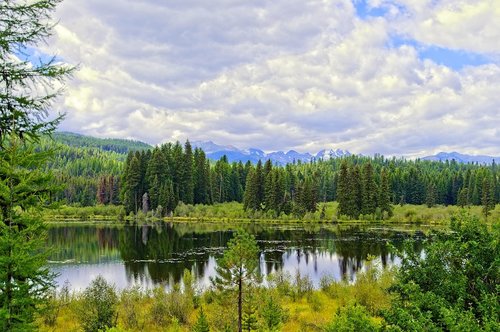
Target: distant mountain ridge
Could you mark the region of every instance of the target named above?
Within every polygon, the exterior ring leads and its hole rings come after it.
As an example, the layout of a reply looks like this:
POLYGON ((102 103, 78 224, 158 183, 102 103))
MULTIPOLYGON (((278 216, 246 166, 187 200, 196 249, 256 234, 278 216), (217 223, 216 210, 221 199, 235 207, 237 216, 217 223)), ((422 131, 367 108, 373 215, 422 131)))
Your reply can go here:
POLYGON ((300 161, 307 162, 314 160, 335 158, 352 155, 349 151, 338 149, 321 150, 315 155, 308 153, 302 153, 292 150, 287 152, 281 151, 266 153, 260 149, 252 148, 245 150, 239 149, 231 145, 218 145, 211 141, 195 141, 191 143, 193 147, 197 147, 203 149, 209 159, 217 160, 226 155, 229 162, 240 162, 238 161, 256 163, 260 160, 264 161, 271 160, 273 163, 283 165, 300 161))
POLYGON ((496 162, 500 160, 500 157, 496 157, 481 155, 473 155, 463 154, 456 152, 439 152, 438 154, 421 158, 422 160, 437 161, 449 161, 454 160, 459 163, 471 163, 488 164, 486 165, 492 164, 493 160, 496 162))

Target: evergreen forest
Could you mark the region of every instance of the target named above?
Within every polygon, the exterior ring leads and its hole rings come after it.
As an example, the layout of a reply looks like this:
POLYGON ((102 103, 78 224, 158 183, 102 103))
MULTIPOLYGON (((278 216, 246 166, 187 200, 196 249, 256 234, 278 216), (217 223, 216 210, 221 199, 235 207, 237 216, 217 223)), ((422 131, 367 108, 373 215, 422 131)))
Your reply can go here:
POLYGON ((138 141, 100 139, 68 133, 55 133, 53 142, 47 139, 41 141, 42 148, 56 147, 55 157, 46 167, 54 172, 56 181, 64 189, 53 196, 54 201, 77 206, 92 206, 98 204, 124 205, 127 214, 152 211, 159 216, 169 216, 181 202, 185 204, 210 204, 228 202, 238 202, 243 204, 245 210, 261 210, 276 216, 293 214, 299 218, 308 212, 315 212, 322 202, 338 201, 338 215, 353 219, 369 215, 381 219, 392 214, 392 205, 399 204, 461 206, 482 205, 485 213, 489 213, 500 200, 500 173, 497 165, 462 164, 454 161, 441 162, 388 158, 378 155, 370 157, 356 155, 326 160, 313 160, 307 163, 295 162, 284 166, 272 164, 270 160, 260 161, 256 164, 237 162, 229 163, 225 155, 218 160, 209 160, 202 149, 192 147, 189 141, 163 144, 155 148, 138 141))

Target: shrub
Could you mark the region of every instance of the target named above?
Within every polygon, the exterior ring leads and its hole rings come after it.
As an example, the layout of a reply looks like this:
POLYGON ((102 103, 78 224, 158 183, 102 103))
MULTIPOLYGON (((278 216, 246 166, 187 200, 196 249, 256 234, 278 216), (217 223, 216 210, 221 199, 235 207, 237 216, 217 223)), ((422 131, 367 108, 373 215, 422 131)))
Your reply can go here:
POLYGON ((425 259, 409 245, 406 246, 401 265, 397 275, 397 282, 392 289, 398 296, 391 309, 384 312, 384 317, 391 325, 403 330, 469 330, 487 330, 496 331, 500 330, 500 300, 499 295, 500 265, 500 224, 494 224, 491 230, 477 219, 466 214, 451 219, 451 232, 437 234, 426 250, 425 259))
POLYGON ((210 331, 208 321, 205 314, 204 313, 203 308, 200 308, 200 309, 197 320, 192 329, 193 332, 208 332, 210 331))
POLYGON ((187 323, 189 316, 193 309, 192 295, 185 293, 180 292, 180 287, 177 283, 173 288, 171 292, 168 293, 166 298, 167 300, 166 306, 169 317, 176 320, 180 323, 183 324, 187 323))
POLYGON ((333 321, 328 325, 326 326, 325 331, 328 332, 349 332, 353 331, 362 332, 366 332, 379 331, 380 329, 378 325, 376 325, 370 316, 365 307, 358 305, 351 305, 339 309, 334 317, 333 321))
POLYGON ((167 301, 167 297, 165 291, 163 287, 159 286, 153 290, 152 303, 150 310, 150 316, 153 323, 157 326, 165 326, 167 322, 168 314, 167 301))
POLYGON ((300 272, 298 269, 295 276, 293 287, 294 289, 294 298, 295 300, 300 298, 305 295, 311 293, 313 289, 313 285, 311 279, 307 275, 302 277, 300 272))
POLYGON ((290 295, 291 295, 292 291, 291 277, 290 273, 286 272, 287 271, 280 270, 275 273, 268 275, 267 280, 270 288, 275 289, 276 289, 281 296, 290 295))
POLYGON ((122 320, 125 328, 130 329, 138 329, 140 326, 138 314, 139 310, 139 306, 142 299, 142 295, 138 286, 130 289, 124 290, 121 294, 120 300, 123 314, 122 320))
POLYGON ((91 283, 82 294, 80 304, 77 308, 77 316, 81 324, 84 331, 89 332, 95 332, 116 326, 117 314, 116 310, 118 298, 114 287, 107 283, 107 282, 103 277, 99 275, 91 283))

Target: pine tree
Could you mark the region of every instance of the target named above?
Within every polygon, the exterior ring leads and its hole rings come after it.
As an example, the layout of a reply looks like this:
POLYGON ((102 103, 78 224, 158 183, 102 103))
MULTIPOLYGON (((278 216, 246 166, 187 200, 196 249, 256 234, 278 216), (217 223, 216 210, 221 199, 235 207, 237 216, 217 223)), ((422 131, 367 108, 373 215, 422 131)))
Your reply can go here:
POLYGON ((180 200, 187 204, 192 204, 194 200, 194 191, 193 168, 194 162, 191 144, 190 144, 189 140, 187 140, 184 147, 184 153, 182 161, 183 172, 182 173, 182 178, 180 186, 180 200))
POLYGON ((209 204, 209 173, 210 171, 208 162, 205 155, 204 151, 199 148, 195 148, 194 155, 194 204, 209 204))
POLYGON ((248 332, 258 331, 258 324, 257 311, 255 305, 249 305, 247 304, 242 316, 242 330, 248 332))
POLYGON ((251 168, 247 176, 247 180, 245 188, 243 204, 245 210, 256 210, 260 209, 260 201, 258 196, 259 194, 259 181, 258 176, 255 169, 251 168))
POLYGON ((210 330, 207 318, 206 317, 203 310, 203 307, 201 307, 199 312, 197 320, 193 327, 192 331, 195 332, 209 332, 210 330))
POLYGON ((349 195, 350 197, 349 177, 349 173, 347 161, 343 160, 341 164, 339 173, 338 178, 337 192, 336 194, 338 203, 338 207, 337 214, 340 218, 341 215, 346 215, 346 216, 350 215, 349 211, 351 210, 349 206, 350 202, 349 195))
POLYGON ((363 191, 361 175, 359 165, 354 165, 351 169, 349 173, 349 216, 355 219, 358 219, 360 214, 362 210, 362 201, 363 191))
POLYGON ((265 194, 264 191, 264 183, 265 179, 264 174, 264 170, 262 164, 263 163, 259 160, 256 166, 255 171, 255 177, 254 179, 256 183, 255 184, 257 188, 257 198, 259 210, 264 201, 265 194))
POLYGON ((264 164, 262 177, 264 182, 267 177, 267 175, 271 172, 273 168, 272 163, 270 159, 268 159, 264 164))
POLYGON ((174 201, 178 202, 181 198, 180 195, 182 183, 184 176, 184 170, 183 166, 184 162, 183 151, 181 144, 177 141, 172 147, 171 156, 171 171, 172 183, 173 187, 174 201))
POLYGON ((361 213, 364 215, 373 215, 376 209, 376 205, 377 187, 375 182, 374 175, 373 167, 370 161, 363 165, 362 184, 362 196, 361 213))
POLYGON ((167 162, 165 156, 160 148, 156 147, 153 151, 151 157, 146 166, 146 178, 147 186, 150 190, 154 181, 157 181, 157 186, 160 185, 166 181, 167 175, 169 172, 167 162))
POLYGON ((435 206, 436 202, 436 188, 434 184, 433 183, 429 183, 427 187, 426 194, 426 203, 427 207, 431 208, 431 207, 435 206))
POLYGON ((381 172, 380 187, 379 189, 378 206, 381 212, 383 213, 387 212, 389 216, 392 216, 393 212, 392 213, 391 198, 391 192, 389 178, 386 168, 383 168, 381 172))
POLYGON ((53 276, 46 265, 47 259, 45 248, 45 224, 40 214, 43 203, 54 189, 51 186, 51 177, 39 169, 47 157, 47 153, 37 152, 34 148, 26 146, 12 132, 10 139, 4 138, 3 147, 0 151, 0 300, 0 331, 18 331, 35 330, 33 325, 34 315, 39 306, 45 302, 53 285, 53 276))
POLYGON ((253 236, 243 231, 238 231, 232 239, 228 243, 228 247, 223 256, 218 262, 218 266, 216 267, 217 275, 213 282, 216 287, 222 290, 234 290, 237 292, 238 304, 238 331, 242 332, 243 304, 243 297, 248 287, 256 283, 259 277, 258 268, 259 261, 258 259, 259 249, 253 236))
POLYGON ((150 209, 155 210, 156 210, 159 205, 161 205, 159 200, 160 192, 160 182, 158 178, 158 176, 155 176, 153 181, 149 184, 149 189, 148 193, 149 199, 149 205, 150 209))
POLYGON ((25 2, 10 0, 3 0, 0 4, 0 63, 0 76, 1 87, 0 96, 0 142, 2 146, 14 138, 18 138, 22 141, 28 139, 37 141, 42 136, 53 132, 62 119, 61 115, 52 120, 48 120, 50 103, 63 92, 63 87, 56 88, 56 84, 64 81, 74 69, 59 63, 54 56, 48 60, 38 59, 34 61, 24 60, 20 57, 28 52, 30 48, 43 44, 52 33, 53 24, 49 23, 51 14, 55 9, 60 0, 44 0, 25 2))
POLYGON ((97 196, 96 198, 97 204, 105 204, 106 202, 106 197, 107 183, 106 178, 105 176, 101 176, 99 179, 97 191, 97 196))
POLYGON ((459 193, 457 201, 457 205, 458 205, 463 208, 464 207, 468 205, 468 189, 466 186, 459 191, 459 193))
POLYGON ((229 189, 230 187, 228 200, 230 201, 241 202, 243 198, 243 189, 240 183, 240 175, 238 171, 238 165, 237 163, 233 163, 231 167, 230 174, 229 189))
POLYGON ((276 211, 277 210, 276 201, 277 201, 276 196, 276 190, 275 186, 276 180, 276 174, 274 170, 271 170, 266 176, 265 180, 264 191, 265 195, 264 200, 265 209, 268 210, 272 210, 276 211))
POLYGON ((297 204, 300 205, 300 209, 306 212, 315 212, 317 209, 317 192, 315 186, 313 182, 310 178, 306 178, 301 185, 301 189, 300 194, 298 198, 297 204))
POLYGON ((483 179, 482 192, 482 200, 481 202, 483 206, 483 210, 482 210, 485 217, 486 218, 490 215, 491 211, 495 208, 494 194, 493 191, 491 178, 488 176, 483 179))
POLYGON ((60 1, 56 0, 24 1, 3 0, 0 4, 0 173, 0 331, 34 331, 35 312, 47 301, 49 292, 53 287, 53 276, 46 265, 47 259, 45 237, 45 225, 39 213, 43 204, 53 190, 50 176, 42 169, 50 154, 33 148, 30 143, 39 142, 43 135, 52 134, 62 117, 58 116, 53 120, 48 120, 50 104, 63 91, 55 86, 56 81, 62 83, 71 72, 71 68, 57 64, 55 57, 47 61, 40 59, 32 62, 20 59, 19 54, 26 54, 29 47, 35 47, 51 35, 53 25, 49 23, 50 15, 60 1))
POLYGON ((274 203, 275 209, 278 214, 282 212, 284 207, 286 194, 285 193, 285 178, 284 171, 281 167, 280 169, 276 170, 276 174, 274 178, 273 184, 274 198, 275 199, 274 203))
POLYGON ((229 200, 230 193, 231 189, 231 168, 228 162, 227 156, 223 155, 216 163, 213 170, 214 172, 214 200, 221 203, 229 200))
POLYGON ((124 176, 123 195, 123 201, 125 208, 127 214, 131 212, 137 213, 137 211, 141 208, 141 204, 140 200, 142 199, 141 184, 141 163, 139 159, 141 155, 136 153, 132 158, 129 165, 127 166, 126 179, 124 176))
POLYGON ((283 319, 284 314, 279 302, 272 297, 269 297, 263 306, 261 314, 264 320, 265 326, 269 331, 278 331, 283 319))

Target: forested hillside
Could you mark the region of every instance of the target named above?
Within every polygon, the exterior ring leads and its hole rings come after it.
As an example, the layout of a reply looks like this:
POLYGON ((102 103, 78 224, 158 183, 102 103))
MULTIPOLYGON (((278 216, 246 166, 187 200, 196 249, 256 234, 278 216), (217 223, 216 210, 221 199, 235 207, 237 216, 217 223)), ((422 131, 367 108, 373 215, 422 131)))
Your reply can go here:
POLYGON ((54 156, 45 167, 53 172, 57 183, 63 188, 53 199, 70 204, 76 204, 86 206, 93 205, 97 203, 108 203, 119 204, 119 189, 123 166, 128 151, 138 151, 152 148, 143 142, 119 139, 102 139, 65 132, 53 133, 53 140, 46 138, 42 139, 40 143, 42 149, 53 148, 54 156), (102 187, 106 187, 111 194, 105 199, 98 199, 97 190, 103 191, 102 187))
POLYGON ((96 148, 105 151, 110 151, 122 154, 126 154, 131 151, 151 149, 150 145, 140 141, 122 139, 102 138, 98 138, 67 132, 57 132, 53 134, 54 141, 72 147, 81 147, 96 148))

